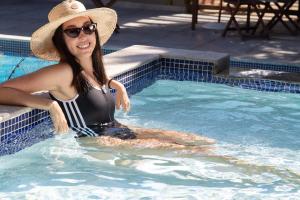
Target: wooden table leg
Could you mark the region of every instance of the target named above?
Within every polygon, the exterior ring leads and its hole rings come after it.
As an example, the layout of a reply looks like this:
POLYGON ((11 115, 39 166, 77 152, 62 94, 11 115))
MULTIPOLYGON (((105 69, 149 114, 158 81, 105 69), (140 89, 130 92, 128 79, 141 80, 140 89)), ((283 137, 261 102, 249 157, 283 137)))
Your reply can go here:
POLYGON ((219 24, 221 20, 221 16, 223 8, 223 0, 220 0, 219 10, 218 17, 218 22, 219 24))
POLYGON ((298 22, 300 22, 300 0, 298 2, 298 22))
POLYGON ((251 4, 248 4, 247 7, 247 12, 246 27, 246 31, 248 34, 250 27, 250 22, 251 8, 251 4))
POLYGON ((198 0, 193 0, 192 3, 192 8, 191 6, 192 10, 192 30, 195 30, 196 22, 197 24, 198 12, 198 0))

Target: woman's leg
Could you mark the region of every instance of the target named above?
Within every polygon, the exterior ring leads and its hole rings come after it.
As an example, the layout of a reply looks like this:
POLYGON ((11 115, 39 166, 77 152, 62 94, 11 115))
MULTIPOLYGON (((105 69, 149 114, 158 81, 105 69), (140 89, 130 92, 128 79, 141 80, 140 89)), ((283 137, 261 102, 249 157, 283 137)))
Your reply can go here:
MULTIPOLYGON (((120 150, 128 150, 133 149, 139 151, 156 151, 151 153, 156 153, 160 152, 162 153, 173 152, 178 155, 187 156, 200 155, 210 161, 223 163, 225 164, 229 164, 240 169, 245 173, 249 173, 251 175, 255 174, 259 174, 267 172, 270 173, 275 174, 280 177, 294 182, 300 183, 299 178, 300 174, 287 169, 279 169, 275 166, 259 165, 255 163, 248 162, 231 156, 219 155, 215 154, 213 145, 207 145, 212 143, 210 139, 196 135, 174 131, 162 131, 158 129, 151 129, 136 128, 132 129, 135 130, 137 135, 137 139, 132 139, 124 140, 117 138, 108 136, 104 136, 93 138, 93 142, 104 147, 113 147, 120 150), (181 143, 183 141, 178 141, 178 136, 181 140, 183 138, 186 140, 198 140, 207 142, 206 144, 202 145, 187 144, 181 143)), ((92 138, 85 138, 90 140, 92 138)))
POLYGON ((134 131, 136 133, 137 139, 156 139, 167 142, 179 144, 187 146, 193 146, 210 145, 215 143, 215 140, 204 136, 197 135, 195 134, 182 132, 169 130, 154 129, 150 129, 135 127, 130 127, 130 129, 134 131))
POLYGON ((103 136, 95 138, 98 144, 109 147, 131 148, 144 149, 150 149, 179 150, 185 153, 210 153, 213 148, 210 144, 214 144, 214 140, 209 138, 193 134, 175 131, 168 131, 157 129, 149 129, 134 127, 129 127, 131 131, 135 132, 136 138, 134 139, 125 139, 125 140, 117 138, 118 137, 103 136))
MULTIPOLYGON (((190 146, 182 145, 174 143, 167 142, 163 140, 151 139, 134 139, 124 140, 107 136, 103 136, 99 137, 93 138, 93 144, 100 145, 104 147, 113 147, 114 150, 120 151, 124 151, 136 154, 136 153, 149 154, 153 155, 156 154, 162 155, 166 153, 174 153, 174 155, 188 157, 192 156, 198 159, 200 158, 206 160, 210 162, 221 163, 230 165, 237 168, 234 170, 240 170, 246 174, 253 175, 265 173, 270 173, 276 175, 280 177, 284 180, 288 180, 297 184, 300 184, 300 174, 291 170, 287 169, 281 169, 274 166, 269 165, 258 164, 230 156, 222 155, 218 155, 213 151, 214 147, 209 145, 195 146, 190 146)), ((80 140, 86 139, 91 140, 91 138, 84 138, 80 140)))

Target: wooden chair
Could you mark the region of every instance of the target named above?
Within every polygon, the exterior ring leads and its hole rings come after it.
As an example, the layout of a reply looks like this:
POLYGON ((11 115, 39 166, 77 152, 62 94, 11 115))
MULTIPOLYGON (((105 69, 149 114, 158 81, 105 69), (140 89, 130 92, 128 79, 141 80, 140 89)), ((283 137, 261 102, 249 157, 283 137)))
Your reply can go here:
MULTIPOLYGON (((189 0, 185 0, 186 7, 189 8, 186 10, 191 10, 192 16, 192 30, 195 30, 196 25, 198 21, 198 10, 201 9, 207 9, 218 10, 218 22, 220 22, 221 18, 221 14, 223 7, 223 0, 220 0, 220 1, 219 5, 207 4, 199 4, 199 0, 190 0, 191 5, 189 6, 187 6, 189 0)), ((212 1, 213 3, 213 0, 212 1)))
POLYGON ((267 27, 270 31, 279 21, 292 35, 296 35, 298 30, 300 30, 300 28, 298 24, 290 17, 290 9, 296 2, 296 0, 267 0, 265 1, 265 5, 267 8, 267 12, 270 12, 274 14, 274 15, 270 21, 268 22, 267 27), (287 22, 283 20, 284 16, 288 20, 287 22), (276 11, 275 9, 274 10, 272 6, 273 4, 275 8, 276 7, 276 11), (289 24, 287 23, 288 21, 289 23, 289 24))
POLYGON ((230 12, 230 18, 226 25, 226 26, 222 34, 223 37, 225 37, 228 31, 238 31, 238 33, 243 40, 246 36, 254 35, 259 27, 260 26, 262 26, 262 29, 261 36, 265 36, 268 37, 268 32, 265 24, 263 20, 264 15, 266 12, 267 7, 265 7, 261 0, 225 0, 223 1, 227 3, 227 5, 226 9, 230 12), (246 23, 243 27, 240 23, 236 18, 236 16, 242 9, 242 7, 246 7, 246 23), (252 12, 256 13, 258 19, 253 27, 252 25, 251 27, 251 21, 250 17, 252 12), (235 26, 231 27, 232 23, 235 26), (261 7, 262 6, 265 8, 261 9, 261 7), (250 30, 252 30, 251 34, 250 35, 250 30))

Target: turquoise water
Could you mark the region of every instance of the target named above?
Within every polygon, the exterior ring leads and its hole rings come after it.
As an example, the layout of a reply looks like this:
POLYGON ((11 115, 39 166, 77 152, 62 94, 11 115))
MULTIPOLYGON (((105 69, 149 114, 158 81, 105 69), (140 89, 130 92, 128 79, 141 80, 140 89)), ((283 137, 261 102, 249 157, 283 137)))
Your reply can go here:
POLYGON ((22 75, 30 73, 48 65, 50 65, 56 63, 56 62, 47 61, 33 57, 26 57, 11 55, 0 54, 0 83, 8 80, 9 77, 14 78, 18 77, 22 75), (18 66, 18 67, 15 66, 19 65, 18 66))
MULTIPOLYGON (((0 83, 8 80, 8 78, 12 79, 20 76, 26 74, 33 72, 46 66, 56 64, 57 62, 52 61, 48 61, 34 57, 24 56, 18 56, 14 53, 8 52, 0 52, 0 83)), ((107 49, 103 49, 103 56, 105 53, 105 55, 113 52, 116 50, 107 49)))
POLYGON ((73 133, 57 136, 27 148, 13 155, 0 157, 0 199, 244 199, 300 199, 300 139, 299 135, 300 109, 300 96, 295 94, 258 92, 253 90, 248 90, 217 84, 171 81, 160 80, 151 86, 131 97, 132 109, 128 114, 117 112, 116 118, 124 123, 143 127, 167 129, 190 132, 204 135, 217 140, 213 156, 204 154, 184 155, 178 152, 165 150, 155 151, 124 149, 101 147, 95 144, 91 138, 76 140, 73 133))

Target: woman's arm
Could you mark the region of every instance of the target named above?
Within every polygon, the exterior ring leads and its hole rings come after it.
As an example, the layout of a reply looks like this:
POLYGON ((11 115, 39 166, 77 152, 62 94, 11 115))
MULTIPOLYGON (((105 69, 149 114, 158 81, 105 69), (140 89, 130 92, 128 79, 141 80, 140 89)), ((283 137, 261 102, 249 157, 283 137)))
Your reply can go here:
POLYGON ((60 81, 59 78, 60 75, 57 74, 58 68, 57 66, 50 66, 52 67, 47 67, 33 73, 14 79, 8 81, 0 84, 0 104, 13 105, 21 105, 45 110, 49 111, 55 127, 58 132, 65 132, 68 128, 66 120, 62 111, 60 107, 57 102, 37 95, 32 95, 33 92, 41 91, 45 91, 57 90, 60 81))
POLYGON ((29 107, 41 109, 45 110, 49 110, 51 105, 54 103, 51 99, 44 98, 37 95, 32 95, 21 90, 8 86, 4 83, 5 84, 0 84, 0 104, 13 105, 21 105, 29 107))
POLYGON ((121 105, 123 109, 126 113, 127 112, 130 110, 130 101, 128 97, 128 95, 126 89, 124 85, 118 81, 114 80, 110 80, 108 86, 116 90, 116 108, 119 109, 120 109, 121 105))

